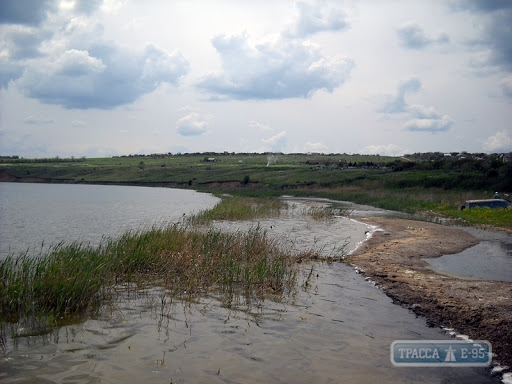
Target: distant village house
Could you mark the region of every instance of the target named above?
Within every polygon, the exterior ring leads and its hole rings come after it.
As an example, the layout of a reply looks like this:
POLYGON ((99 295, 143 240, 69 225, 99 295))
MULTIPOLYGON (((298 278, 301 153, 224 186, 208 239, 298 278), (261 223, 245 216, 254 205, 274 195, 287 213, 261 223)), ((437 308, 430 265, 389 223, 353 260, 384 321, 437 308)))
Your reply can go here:
POLYGON ((507 163, 512 162, 512 152, 508 152, 510 153, 503 153, 500 155, 499 156, 504 163, 507 163))

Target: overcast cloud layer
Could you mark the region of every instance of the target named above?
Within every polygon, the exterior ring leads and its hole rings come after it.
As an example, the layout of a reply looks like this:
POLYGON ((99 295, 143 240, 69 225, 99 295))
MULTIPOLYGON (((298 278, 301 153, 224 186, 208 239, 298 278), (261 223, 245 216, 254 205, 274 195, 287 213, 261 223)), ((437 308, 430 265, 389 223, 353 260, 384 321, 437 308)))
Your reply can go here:
POLYGON ((512 2, 477 0, 438 2, 374 1, 305 1, 297 2, 189 1, 185 2, 120 0, 4 0, 0 4, 0 155, 17 155, 25 157, 82 156, 92 157, 144 153, 223 151, 238 152, 299 152, 399 154, 431 151, 512 152, 512 2))

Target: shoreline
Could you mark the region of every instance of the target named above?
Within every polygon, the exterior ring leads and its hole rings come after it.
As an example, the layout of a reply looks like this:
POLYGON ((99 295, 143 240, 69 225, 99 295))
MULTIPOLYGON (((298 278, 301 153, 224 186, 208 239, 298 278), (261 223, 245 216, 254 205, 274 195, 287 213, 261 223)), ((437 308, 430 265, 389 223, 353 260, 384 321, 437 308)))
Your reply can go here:
MULTIPOLYGON (((512 366, 512 283, 499 281, 475 280, 466 280, 433 271, 430 266, 423 258, 433 258, 460 252, 479 243, 478 239, 462 229, 434 223, 394 217, 374 216, 369 211, 367 216, 348 216, 348 218, 380 230, 372 230, 372 235, 363 240, 345 259, 358 267, 368 277, 375 281, 395 303, 409 308, 416 314, 426 318, 427 324, 442 328, 454 328, 457 332, 466 334, 472 339, 490 341, 501 365, 512 366)), ((287 200, 312 201, 316 203, 332 202, 323 198, 293 198, 282 196, 287 200)))
POLYGON ((453 329, 468 336, 474 340, 487 340, 491 342, 493 350, 500 365, 512 367, 512 283, 500 281, 478 280, 466 280, 433 271, 423 258, 433 258, 460 252, 479 243, 478 239, 462 229, 433 223, 398 218, 376 217, 358 217, 359 220, 369 225, 374 225, 381 229, 373 232, 373 236, 345 259, 357 267, 362 273, 377 283, 395 303, 409 308, 417 315, 425 317, 429 326, 453 329))
MULTIPOLYGON (((427 273, 421 269, 426 267, 421 265, 421 258, 430 256, 429 251, 436 250, 437 257, 447 253, 452 253, 478 243, 478 239, 461 229, 423 222, 386 216, 382 217, 376 217, 372 216, 373 211, 367 211, 365 216, 343 216, 349 220, 363 225, 370 229, 367 235, 364 230, 359 233, 366 236, 346 259, 361 259, 353 262, 363 268, 362 263, 366 262, 369 266, 364 268, 366 276, 375 273, 371 280, 378 281, 378 273, 385 283, 378 283, 385 288, 382 292, 375 292, 380 299, 376 301, 369 302, 364 306, 356 306, 356 311, 340 311, 339 308, 346 308, 350 305, 364 299, 375 300, 365 293, 366 282, 360 276, 356 276, 348 266, 340 263, 335 263, 339 269, 344 271, 349 280, 353 279, 364 289, 351 290, 347 283, 342 284, 348 289, 339 290, 339 274, 327 274, 323 269, 316 277, 321 290, 333 289, 328 291, 330 296, 324 296, 319 300, 314 300, 323 305, 318 304, 312 312, 308 310, 309 306, 304 306, 299 308, 307 308, 303 312, 297 311, 297 329, 304 335, 304 324, 310 326, 311 334, 306 333, 305 341, 323 343, 311 335, 325 337, 322 347, 306 350, 305 356, 311 357, 310 353, 316 353, 317 360, 322 362, 313 368, 319 372, 319 377, 325 378, 326 370, 335 368, 332 372, 337 373, 337 365, 329 360, 325 360, 325 356, 330 355, 332 348, 329 343, 333 337, 331 332, 336 330, 338 325, 342 327, 339 336, 348 331, 355 338, 350 341, 353 350, 361 349, 359 359, 364 362, 357 371, 361 372, 361 378, 371 377, 365 368, 372 368, 366 359, 370 357, 366 344, 370 339, 373 346, 387 347, 386 342, 397 339, 396 334, 402 335, 407 328, 392 314, 403 313, 404 317, 421 324, 421 335, 431 335, 438 330, 425 328, 423 318, 427 318, 427 323, 433 326, 438 324, 428 319, 428 315, 416 311, 434 312, 434 310, 411 296, 411 291, 419 290, 418 285, 427 273), (400 308, 391 308, 391 312, 386 312, 385 308, 394 307, 382 293, 384 293, 393 298, 393 302, 413 309, 416 313, 421 314, 422 319, 416 319, 408 313, 400 308), (372 262, 380 262, 381 270, 372 270, 372 262), (332 305, 332 301, 326 299, 342 297, 337 305, 332 305), (413 278, 410 285, 406 284, 406 277, 413 278), (330 324, 323 328, 317 329, 318 324, 330 324), (399 294, 400 288, 405 296, 400 298, 399 294), (371 331, 376 329, 380 332, 375 334, 371 331), (361 334, 365 334, 368 338, 361 338, 361 334), (392 267, 396 268, 399 272, 393 272, 392 267), (325 276, 330 276, 330 280, 325 280, 325 276), (377 329, 370 324, 378 324, 377 329), (398 280, 404 284, 399 287, 398 280), (365 256, 369 256, 370 260, 365 260, 365 256), (396 333, 389 333, 390 328, 396 333), (379 301, 384 305, 379 307, 379 301), (320 319, 317 323, 313 319, 320 319), (355 322, 358 326, 354 327, 355 322)), ((299 246, 301 241, 308 243, 315 243, 320 237, 331 242, 336 245, 340 240, 340 233, 348 228, 343 225, 338 227, 329 221, 315 221, 309 216, 301 217, 302 221, 301 226, 295 217, 290 212, 290 217, 281 218, 289 226, 281 225, 278 218, 270 218, 256 221, 274 234, 299 246)), ((375 360, 374 366, 382 369, 373 371, 376 375, 385 375, 389 372, 388 355, 384 355, 385 360, 375 360)), ((124 339, 120 337, 121 342, 113 344, 120 346, 125 353, 132 353, 130 346, 134 343, 131 338, 124 344, 124 339)), ((403 373, 393 369, 394 372, 380 378, 388 378, 388 382, 394 382, 403 373)), ((430 270, 429 278, 425 282, 432 285, 439 275, 430 270)), ((461 331, 460 327, 445 321, 439 325, 449 326, 461 331)), ((486 337, 493 345, 493 351, 496 352, 497 341, 486 337)), ((314 201, 307 204, 312 206, 321 205, 325 201, 314 201)), ((446 290, 437 287, 439 296, 446 295, 446 290)), ((161 357, 148 354, 148 361, 154 360, 161 357)), ((226 331, 237 333, 231 325, 226 326, 226 331)), ((197 354, 188 356, 193 361, 202 356, 197 354)), ((246 335, 245 324, 240 329, 240 334, 246 335)), ((233 356, 238 356, 238 351, 228 346, 227 350, 236 352, 233 356)), ((119 357, 106 354, 106 358, 114 358, 119 362, 119 357)), ((458 298, 452 293, 450 299, 455 303, 458 298)), ((429 286, 422 291, 424 297, 428 289, 437 288, 429 286)), ((503 365, 502 353, 498 352, 498 359, 503 365)), ((81 350, 85 355, 93 345, 81 350)), ((479 374, 487 378, 487 374, 483 368, 479 374)), ((418 337, 418 333, 404 333, 413 337, 418 337)), ((445 372, 438 372, 438 376, 444 378, 445 372)), ((252 350, 252 341, 247 346, 247 350, 252 350)), ((303 212, 302 207, 297 207, 297 213, 303 212)), ((510 284, 507 295, 510 302, 510 284)), ((142 335, 134 331, 134 337, 142 335)), ((284 331, 282 335, 286 335, 287 329, 283 327, 284 331)), ((373 287, 369 287, 371 291, 378 291, 373 287)), ((240 226, 240 222, 235 222, 236 227, 240 226)), ((473 338, 474 333, 466 332, 473 338)), ((333 247, 325 247, 326 252, 333 247)), ((121 337, 126 331, 123 327, 121 337)), ((341 356, 350 358, 350 354, 341 356)), ((482 302, 487 305, 487 298, 482 302)), ((193 329, 186 325, 186 330, 193 329)), ((468 289, 462 291, 467 295, 468 289)), ((224 337, 225 333, 221 332, 220 336, 224 337)), ((294 362, 301 360, 295 357, 294 362)), ((282 313, 278 311, 280 320, 282 313)), ((449 318, 445 312, 445 319, 449 318)), ((510 322, 503 329, 510 326, 510 322)), ((24 369, 20 366, 20 373, 24 369)), ((287 316, 292 319, 291 313, 287 316)), ((201 360, 198 365, 204 364, 201 360)), ((141 329, 137 327, 132 329, 141 329)))

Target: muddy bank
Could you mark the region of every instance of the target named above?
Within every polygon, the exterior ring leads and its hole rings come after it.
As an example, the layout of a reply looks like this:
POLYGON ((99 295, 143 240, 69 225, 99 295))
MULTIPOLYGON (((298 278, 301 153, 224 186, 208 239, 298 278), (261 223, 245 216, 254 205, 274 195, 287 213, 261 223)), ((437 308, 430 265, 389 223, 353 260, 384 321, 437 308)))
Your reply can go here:
POLYGON ((77 184, 100 185, 109 185, 130 186, 153 187, 179 188, 183 188, 189 185, 188 182, 179 183, 173 182, 154 182, 122 181, 109 181, 105 180, 101 181, 88 181, 71 178, 72 179, 58 178, 49 178, 25 176, 17 176, 11 174, 5 170, 0 169, 0 182, 13 183, 31 183, 54 184, 77 184))
POLYGON ((478 239, 462 229, 444 226, 437 224, 400 219, 379 217, 361 219, 367 223, 378 226, 384 230, 375 232, 373 237, 349 257, 349 261, 361 268, 367 276, 382 286, 394 302, 409 307, 417 314, 425 317, 430 325, 453 328, 475 340, 489 340, 492 344, 493 350, 498 356, 497 360, 502 364, 512 366, 512 283, 499 281, 464 280, 434 272, 423 258, 432 258, 460 252, 469 247, 478 244, 478 239))
POLYGON ((50 178, 32 177, 26 176, 28 177, 21 177, 13 175, 4 170, 0 170, 0 182, 13 182, 36 183, 57 183, 62 184, 67 183, 71 183, 74 181, 71 179, 54 179, 50 178))

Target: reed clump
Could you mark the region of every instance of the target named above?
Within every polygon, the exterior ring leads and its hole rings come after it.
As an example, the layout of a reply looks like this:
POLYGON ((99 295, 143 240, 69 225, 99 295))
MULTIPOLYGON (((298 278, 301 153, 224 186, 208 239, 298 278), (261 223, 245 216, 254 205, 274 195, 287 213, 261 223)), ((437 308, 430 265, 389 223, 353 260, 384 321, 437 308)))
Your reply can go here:
MULTIPOLYGON (((191 223, 205 223, 212 218, 225 213, 202 213, 186 222, 128 232, 117 238, 104 238, 98 247, 76 243, 66 244, 60 243, 39 255, 32 255, 27 252, 18 256, 11 255, 0 261, 0 322, 15 322, 29 318, 43 317, 51 319, 64 319, 83 315, 93 308, 97 308, 106 300, 112 299, 120 286, 164 286, 181 299, 189 299, 214 291, 229 296, 244 295, 248 298, 270 294, 281 295, 291 292, 296 280, 295 260, 311 257, 284 250, 259 227, 255 227, 246 232, 223 232, 210 226, 196 225, 191 223)), ((260 213, 258 206, 251 202, 252 215, 260 213)), ((272 213, 281 204, 271 205, 264 209, 272 213)), ((230 212, 226 204, 217 212, 230 212)), ((230 200, 237 206, 243 206, 234 200, 230 200)))
POLYGON ((235 196, 223 196, 221 202, 213 208, 194 215, 188 218, 189 224, 203 224, 208 223, 214 220, 248 220, 260 217, 272 217, 279 216, 281 210, 286 205, 282 200, 274 198, 259 198, 235 196))
POLYGON ((91 247, 76 243, 66 245, 59 243, 48 250, 45 254, 34 257, 27 252, 17 257, 10 256, 0 262, 0 318, 15 321, 23 317, 46 316, 57 315, 63 316, 80 312, 87 308, 93 299, 99 299, 102 295, 105 284, 108 280, 106 265, 107 261, 104 254, 97 252, 91 247))
POLYGON ((330 221, 334 220, 336 216, 340 216, 346 213, 345 209, 339 207, 327 206, 321 206, 319 207, 310 207, 304 210, 303 214, 308 216, 312 218, 317 221, 330 221))

